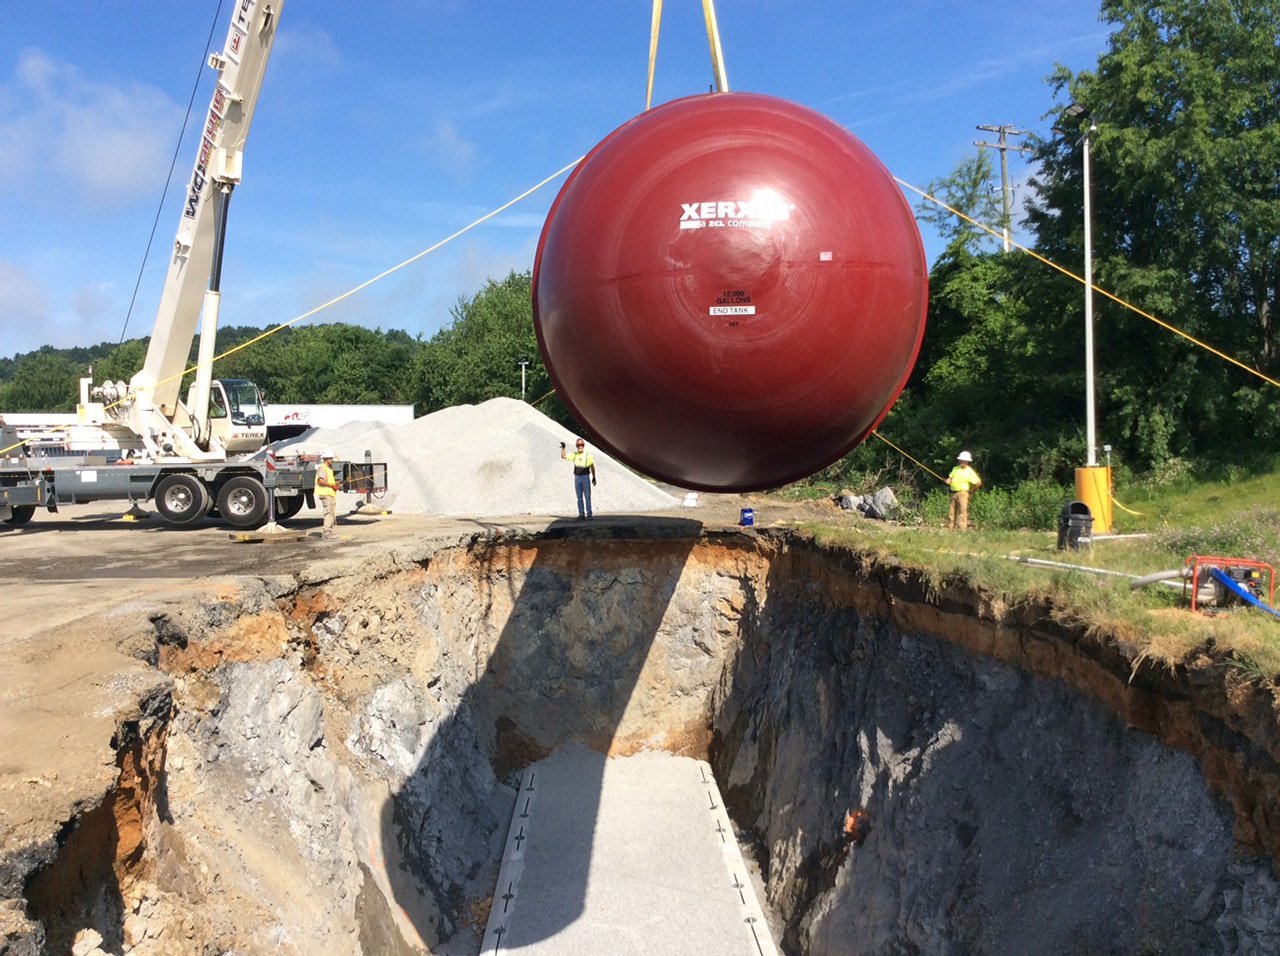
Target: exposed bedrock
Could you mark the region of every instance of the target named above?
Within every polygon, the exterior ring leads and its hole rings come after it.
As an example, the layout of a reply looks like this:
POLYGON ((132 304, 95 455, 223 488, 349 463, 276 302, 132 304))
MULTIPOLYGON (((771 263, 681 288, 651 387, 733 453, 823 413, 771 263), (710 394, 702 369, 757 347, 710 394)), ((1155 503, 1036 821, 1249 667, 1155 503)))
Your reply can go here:
MULTIPOLYGON (((117 743, 120 785, 22 859, 28 932, 11 951, 101 952, 476 953, 512 808, 514 772, 571 740, 617 755, 655 748, 711 759, 742 836, 756 848, 783 946, 789 953, 1236 953, 1280 951, 1276 734, 1271 698, 1260 686, 1231 684, 1227 668, 1212 664, 1170 672, 1134 663, 1121 645, 1056 620, 1050 607, 1003 608, 962 585, 926 587, 924 576, 783 532, 706 532, 693 522, 649 518, 630 528, 554 527, 538 537, 485 534, 447 546, 424 544, 360 566, 318 565, 302 576, 241 580, 239 590, 155 616, 146 654, 171 682, 117 743)), ((587 859, 566 861, 565 920, 585 895, 587 859)))
MULTIPOLYGON (((960 635, 900 631, 894 622, 827 599, 830 571, 806 553, 775 560, 773 579, 810 582, 800 593, 772 587, 757 629, 739 656, 717 716, 716 766, 734 817, 755 833, 768 853, 768 901, 787 918, 787 949, 808 953, 1207 953, 1275 943, 1280 927, 1243 902, 1240 883, 1260 887, 1269 907, 1277 902, 1270 867, 1237 849, 1229 805, 1207 787, 1195 757, 1127 724, 1093 695, 1090 681, 1109 685, 1114 677, 1090 664, 1070 674, 1037 674, 969 652, 947 638, 960 635), (842 818, 861 807, 870 826, 858 842, 843 834, 842 818)), ((1049 625, 1042 633, 1006 631, 1007 640, 1055 641, 1068 635, 1049 625)))

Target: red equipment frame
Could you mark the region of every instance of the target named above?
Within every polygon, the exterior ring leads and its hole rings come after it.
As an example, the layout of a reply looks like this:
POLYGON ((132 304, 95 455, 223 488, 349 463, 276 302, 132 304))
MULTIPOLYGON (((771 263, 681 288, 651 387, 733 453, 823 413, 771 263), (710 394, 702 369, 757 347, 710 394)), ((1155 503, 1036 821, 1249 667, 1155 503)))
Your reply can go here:
POLYGON ((1202 568, 1216 567, 1225 569, 1230 567, 1249 568, 1268 572, 1267 604, 1274 606, 1275 580, 1275 569, 1270 565, 1262 562, 1245 559, 1198 555, 1190 555, 1184 563, 1184 595, 1188 586, 1191 590, 1190 605, 1192 612, 1197 611, 1197 595, 1201 582, 1202 568))

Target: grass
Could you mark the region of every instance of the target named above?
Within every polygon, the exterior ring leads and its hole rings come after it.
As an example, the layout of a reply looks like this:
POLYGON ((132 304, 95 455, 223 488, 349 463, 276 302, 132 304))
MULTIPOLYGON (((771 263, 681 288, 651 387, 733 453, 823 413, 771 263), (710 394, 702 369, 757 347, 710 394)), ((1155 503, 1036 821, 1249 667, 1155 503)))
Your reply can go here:
POLYGON ((1091 573, 1099 569, 1139 575, 1182 568, 1190 555, 1242 558, 1280 567, 1280 472, 1229 481, 1193 483, 1184 477, 1173 483, 1117 487, 1115 496, 1137 515, 1116 509, 1113 520, 1115 534, 1140 536, 1097 539, 1091 547, 1076 551, 1057 551, 1056 520, 1063 504, 1072 497, 1069 489, 1041 484, 1000 492, 978 492, 970 509, 977 528, 963 535, 945 530, 945 493, 932 492, 916 503, 908 500, 901 523, 860 522, 856 527, 813 525, 806 529, 820 541, 865 550, 923 569, 940 585, 948 579, 963 579, 1009 604, 1039 597, 1092 630, 1113 635, 1137 647, 1141 657, 1172 667, 1210 648, 1246 679, 1280 684, 1280 619, 1247 607, 1193 614, 1181 589, 1155 583, 1132 591, 1129 578, 1091 573), (1015 559, 1050 562, 1082 568, 1035 566, 1015 559))

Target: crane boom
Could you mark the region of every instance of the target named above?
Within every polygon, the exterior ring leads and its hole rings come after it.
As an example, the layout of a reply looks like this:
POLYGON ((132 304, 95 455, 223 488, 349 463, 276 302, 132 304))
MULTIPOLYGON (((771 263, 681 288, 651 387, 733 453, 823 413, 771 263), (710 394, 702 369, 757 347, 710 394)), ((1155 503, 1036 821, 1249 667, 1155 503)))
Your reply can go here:
POLYGON ((129 424, 155 454, 165 444, 159 437, 165 435, 172 450, 194 458, 209 456, 173 420, 178 413, 181 381, 202 313, 201 368, 198 373, 197 396, 203 394, 206 407, 191 409, 190 415, 197 427, 207 414, 208 378, 217 314, 217 277, 210 280, 212 268, 220 269, 220 206, 228 201, 231 189, 240 181, 243 151, 276 32, 283 0, 236 0, 223 51, 210 56, 209 63, 219 74, 203 128, 192 175, 186 191, 176 237, 144 365, 129 383, 126 400, 129 424))

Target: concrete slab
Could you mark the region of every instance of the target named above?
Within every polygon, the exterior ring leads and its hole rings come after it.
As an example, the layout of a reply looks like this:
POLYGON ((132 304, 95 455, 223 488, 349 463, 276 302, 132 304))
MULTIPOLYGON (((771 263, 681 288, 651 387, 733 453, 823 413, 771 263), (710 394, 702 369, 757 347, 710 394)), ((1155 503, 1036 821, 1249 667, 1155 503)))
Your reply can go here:
POLYGON ((777 953, 710 768, 705 762, 658 752, 610 759, 579 746, 568 746, 529 768, 523 774, 482 950, 482 954, 612 954, 695 953, 710 956, 773 956, 777 953))

